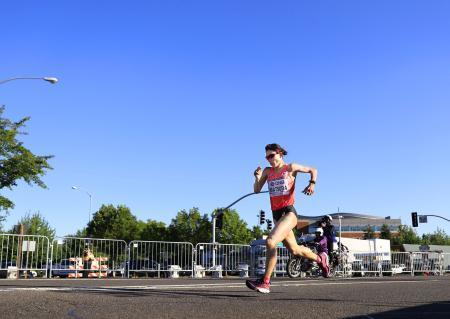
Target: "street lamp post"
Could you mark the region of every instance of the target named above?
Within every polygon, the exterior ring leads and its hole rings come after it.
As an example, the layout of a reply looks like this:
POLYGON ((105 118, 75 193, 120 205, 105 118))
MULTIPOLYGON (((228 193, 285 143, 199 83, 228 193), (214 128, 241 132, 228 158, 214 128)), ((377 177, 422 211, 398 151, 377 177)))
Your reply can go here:
POLYGON ((0 80, 0 84, 3 84, 10 81, 17 80, 43 80, 48 82, 52 84, 56 84, 58 81, 59 80, 55 77, 14 77, 12 78, 7 79, 3 80, 0 80))
POLYGON ((83 191, 88 195, 90 200, 89 211, 89 224, 91 220, 91 216, 92 200, 92 194, 90 193, 86 190, 80 187, 74 186, 72 186, 72 189, 75 190, 83 191))
MULTIPOLYGON (((338 250, 339 260, 338 267, 342 266, 341 265, 342 255, 342 246, 341 242, 342 234, 342 220, 343 216, 341 215, 338 216, 339 222, 339 237, 338 250)), ((340 270, 344 271, 346 270, 342 269, 340 270)))

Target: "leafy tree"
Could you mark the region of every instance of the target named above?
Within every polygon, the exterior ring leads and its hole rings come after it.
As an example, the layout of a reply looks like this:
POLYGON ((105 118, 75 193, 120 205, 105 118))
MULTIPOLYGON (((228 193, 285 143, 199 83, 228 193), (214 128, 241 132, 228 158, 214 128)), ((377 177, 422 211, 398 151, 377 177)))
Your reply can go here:
POLYGON ((397 236, 392 239, 392 243, 396 245, 407 244, 420 244, 420 238, 412 227, 405 225, 400 225, 399 227, 398 236, 397 236))
POLYGON ((221 243, 236 244, 249 244, 253 237, 252 232, 247 228, 247 224, 240 218, 238 213, 234 210, 229 210, 224 213, 223 222, 223 228, 217 232, 217 236, 216 240, 221 243))
POLYGON ((268 232, 267 230, 263 230, 258 224, 257 226, 253 226, 253 227, 250 232, 251 234, 252 239, 261 239, 263 236, 268 234, 268 232))
POLYGON ((141 232, 141 240, 150 241, 163 241, 167 240, 168 236, 168 230, 165 224, 165 223, 149 219, 147 223, 143 223, 141 232))
MULTIPOLYGON (((40 178, 51 168, 47 161, 54 156, 38 156, 34 154, 28 149, 18 140, 17 136, 27 134, 21 130, 30 118, 26 117, 16 122, 10 120, 2 117, 4 110, 4 105, 0 109, 0 189, 11 189, 16 186, 18 181, 22 180, 29 184, 35 184, 43 188, 47 187, 40 178)), ((14 207, 14 203, 9 199, 0 195, 0 211, 6 211, 14 207)), ((0 223, 4 221, 5 215, 0 216, 0 223)))
POLYGON ((86 233, 95 238, 118 239, 124 240, 128 242, 134 240, 139 239, 140 236, 139 231, 139 224, 135 216, 131 212, 129 208, 123 205, 115 207, 112 205, 102 205, 98 212, 94 214, 93 218, 86 228, 86 233))
POLYGON ((392 236, 389 226, 387 224, 383 224, 380 231, 380 238, 382 239, 386 239, 390 240, 392 236))
POLYGON ((210 242, 211 238, 211 229, 212 225, 207 214, 201 216, 198 208, 194 207, 188 211, 184 210, 179 211, 176 216, 172 221, 168 228, 168 240, 173 241, 186 242, 190 242, 195 245, 200 242, 210 242))
POLYGON ((36 235, 45 236, 49 238, 50 242, 53 241, 56 234, 56 230, 50 226, 50 225, 40 213, 28 214, 25 217, 21 218, 18 224, 24 224, 24 234, 29 235, 36 235))
POLYGON ((444 230, 438 228, 434 233, 430 234, 424 234, 423 233, 421 242, 422 244, 433 245, 450 245, 450 237, 446 234, 444 230))
POLYGON ((375 238, 375 233, 371 225, 367 225, 367 226, 364 230, 364 237, 362 238, 366 239, 370 239, 375 238))

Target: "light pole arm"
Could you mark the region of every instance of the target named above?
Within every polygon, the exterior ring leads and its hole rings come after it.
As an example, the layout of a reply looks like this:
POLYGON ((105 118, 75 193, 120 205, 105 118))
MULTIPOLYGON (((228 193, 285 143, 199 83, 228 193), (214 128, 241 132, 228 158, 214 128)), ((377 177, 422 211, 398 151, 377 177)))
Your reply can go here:
POLYGON ((443 219, 449 222, 450 222, 450 220, 441 216, 437 215, 418 215, 420 216, 435 217, 443 219))
POLYGON ((218 210, 214 215, 213 213, 213 218, 217 217, 222 214, 227 210, 237 203, 243 199, 252 195, 255 195, 261 193, 268 193, 268 191, 262 191, 258 193, 250 193, 243 196, 236 200, 226 207, 218 210))
POLYGON ((43 80, 51 83, 54 84, 58 82, 58 79, 54 77, 14 77, 12 78, 7 79, 3 80, 0 80, 0 84, 5 84, 3 83, 9 82, 15 80, 43 80))

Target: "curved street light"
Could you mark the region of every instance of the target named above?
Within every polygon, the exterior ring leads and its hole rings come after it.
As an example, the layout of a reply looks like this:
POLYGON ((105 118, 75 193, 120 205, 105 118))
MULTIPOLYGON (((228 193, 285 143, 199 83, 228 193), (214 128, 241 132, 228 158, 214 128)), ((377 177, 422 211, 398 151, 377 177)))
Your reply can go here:
POLYGON ((73 191, 74 190, 78 190, 84 192, 88 195, 90 200, 89 213, 89 224, 91 220, 91 216, 92 200, 92 194, 90 193, 86 190, 80 187, 74 186, 72 186, 73 191))
POLYGON ((48 82, 52 84, 56 84, 58 81, 59 80, 55 77, 14 77, 12 78, 7 79, 3 80, 0 80, 0 84, 3 84, 10 81, 17 80, 43 80, 48 82))

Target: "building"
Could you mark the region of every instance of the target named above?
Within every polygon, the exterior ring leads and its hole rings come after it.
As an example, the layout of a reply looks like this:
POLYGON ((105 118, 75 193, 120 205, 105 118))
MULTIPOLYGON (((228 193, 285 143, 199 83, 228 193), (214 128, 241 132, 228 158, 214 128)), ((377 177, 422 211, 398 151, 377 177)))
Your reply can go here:
MULTIPOLYGON (((397 236, 399 227, 401 224, 401 219, 392 219, 389 217, 382 217, 363 214, 348 213, 342 212, 343 213, 329 214, 333 219, 332 223, 335 227, 337 234, 341 227, 342 237, 363 239, 364 235, 369 225, 374 232, 375 237, 379 238, 382 226, 385 224, 389 227, 392 236, 397 236), (339 225, 339 221, 341 221, 341 225, 339 225), (342 218, 339 220, 339 215, 342 218)), ((318 227, 318 222, 322 219, 324 215, 318 216, 307 216, 299 215, 298 218, 297 229, 300 234, 310 234, 314 233, 314 229, 318 227)))

